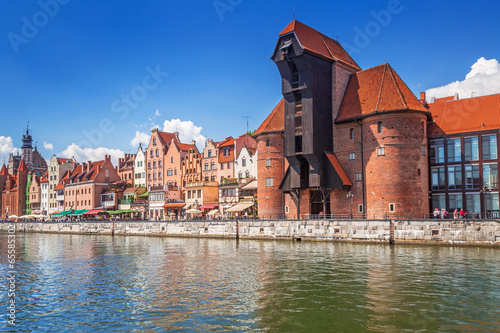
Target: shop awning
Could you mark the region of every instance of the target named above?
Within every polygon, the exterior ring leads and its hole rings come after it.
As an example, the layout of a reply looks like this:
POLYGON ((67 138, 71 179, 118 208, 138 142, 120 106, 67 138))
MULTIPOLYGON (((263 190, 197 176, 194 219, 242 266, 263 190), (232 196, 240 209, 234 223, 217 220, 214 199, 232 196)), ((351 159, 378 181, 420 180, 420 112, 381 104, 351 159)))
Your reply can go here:
POLYGON ((149 194, 149 192, 145 192, 145 193, 138 195, 138 197, 147 197, 149 194))
POLYGON ((90 210, 77 210, 73 213, 67 215, 70 216, 81 216, 86 212, 90 210))
POLYGON ((166 208, 171 207, 182 207, 186 204, 184 203, 168 203, 162 206, 166 208))
POLYGON ((215 215, 219 215, 220 213, 218 209, 214 209, 210 211, 206 214, 210 216, 215 215))
POLYGON ((103 211, 103 209, 94 209, 90 210, 84 213, 84 215, 92 215, 97 214, 103 211))
POLYGON ((63 211, 59 213, 53 214, 52 216, 54 217, 58 217, 67 215, 73 212, 72 210, 67 210, 69 211, 63 211))
POLYGON ((205 204, 201 206, 200 209, 213 209, 217 207, 219 205, 217 204, 205 204))
POLYGON ((226 210, 226 212, 239 212, 244 210, 248 208, 253 206, 255 204, 251 203, 239 203, 234 206, 226 210))

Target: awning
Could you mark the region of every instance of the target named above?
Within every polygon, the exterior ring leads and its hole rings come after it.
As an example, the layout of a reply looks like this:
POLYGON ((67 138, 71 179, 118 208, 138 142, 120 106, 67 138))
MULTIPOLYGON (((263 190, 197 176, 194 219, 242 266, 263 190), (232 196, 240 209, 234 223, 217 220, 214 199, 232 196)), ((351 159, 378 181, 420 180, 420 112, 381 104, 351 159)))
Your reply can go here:
POLYGON ((186 211, 186 213, 193 214, 203 213, 201 212, 203 211, 194 208, 192 209, 190 209, 186 211))
POLYGON ((200 209, 213 209, 217 207, 219 205, 217 204, 205 204, 201 206, 200 209))
POLYGON ((149 194, 149 192, 145 192, 145 193, 138 195, 138 197, 147 197, 149 194))
POLYGON ((73 212, 72 210, 67 210, 69 211, 63 211, 59 213, 54 214, 51 216, 55 217, 54 216, 58 217, 67 215, 73 212))
POLYGON ((90 210, 77 210, 73 213, 67 215, 70 216, 81 216, 86 212, 90 210))
POLYGON ((245 185, 240 189, 244 190, 257 190, 257 182, 256 180, 252 180, 252 181, 245 185))
POLYGON ((239 212, 244 210, 248 208, 253 206, 255 204, 253 203, 239 203, 234 206, 226 210, 226 212, 239 212))
POLYGON ((90 210, 84 213, 84 215, 92 215, 97 214, 103 211, 103 209, 94 209, 90 210))
POLYGON ((219 210, 218 209, 214 209, 210 211, 206 214, 210 216, 220 214, 219 210))
POLYGON ((162 206, 166 208, 171 207, 182 207, 186 204, 184 203, 168 203, 162 206))

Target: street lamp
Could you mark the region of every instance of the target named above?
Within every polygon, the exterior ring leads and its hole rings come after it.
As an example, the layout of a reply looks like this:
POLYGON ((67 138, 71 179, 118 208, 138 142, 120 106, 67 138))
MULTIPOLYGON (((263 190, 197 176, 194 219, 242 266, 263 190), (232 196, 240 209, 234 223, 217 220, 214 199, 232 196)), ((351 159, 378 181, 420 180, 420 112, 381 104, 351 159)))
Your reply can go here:
POLYGON ((350 190, 347 195, 347 197, 349 201, 349 209, 350 213, 349 214, 349 218, 352 219, 352 199, 354 196, 350 190))

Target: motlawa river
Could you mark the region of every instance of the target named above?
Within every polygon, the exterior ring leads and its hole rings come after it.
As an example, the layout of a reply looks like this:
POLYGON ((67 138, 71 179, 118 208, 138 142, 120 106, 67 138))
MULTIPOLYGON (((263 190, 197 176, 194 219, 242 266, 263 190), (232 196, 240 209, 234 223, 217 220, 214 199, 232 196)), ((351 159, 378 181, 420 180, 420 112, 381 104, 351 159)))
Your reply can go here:
POLYGON ((8 255, 9 248, 8 235, 4 232, 0 237, 0 316, 0 331, 25 332, 122 332, 131 331, 208 332, 233 331, 306 332, 500 332, 500 249, 485 247, 452 247, 306 242, 235 240, 122 236, 37 234, 15 233, 15 272, 13 281, 8 255), (15 321, 8 317, 13 313, 15 321))

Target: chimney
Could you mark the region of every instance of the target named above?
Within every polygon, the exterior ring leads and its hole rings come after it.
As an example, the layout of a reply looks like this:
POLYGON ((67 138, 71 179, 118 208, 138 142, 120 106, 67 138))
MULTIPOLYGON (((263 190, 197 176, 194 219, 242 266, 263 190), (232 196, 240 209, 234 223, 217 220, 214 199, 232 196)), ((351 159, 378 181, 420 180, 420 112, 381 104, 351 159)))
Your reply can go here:
POLYGON ((458 100, 459 98, 459 94, 457 93, 455 93, 454 98, 454 100, 458 100))
POLYGON ((433 96, 432 98, 431 96, 431 103, 435 103, 436 99, 437 98, 433 96))
POLYGON ((85 171, 89 172, 90 170, 91 165, 91 161, 88 161, 87 164, 87 168, 86 166, 87 170, 85 171))
POLYGON ((427 103, 426 102, 426 94, 425 92, 421 92, 420 95, 420 102, 423 104, 427 103))
POLYGON ((192 145, 194 145, 196 144, 196 140, 192 140, 191 144, 192 142, 192 145))
POLYGON ((471 98, 474 98, 475 96, 475 92, 471 92, 471 98))

